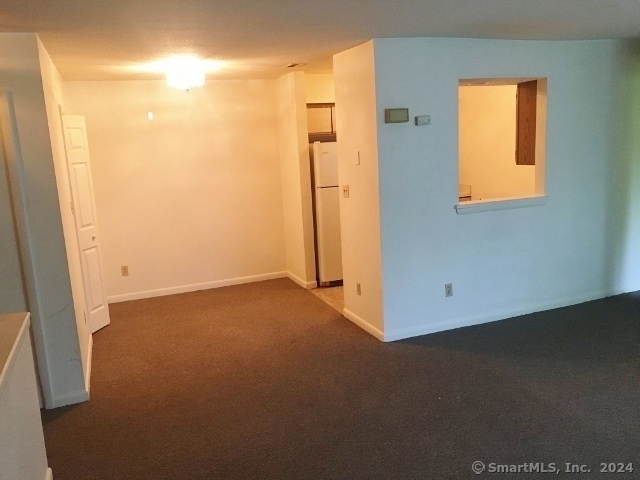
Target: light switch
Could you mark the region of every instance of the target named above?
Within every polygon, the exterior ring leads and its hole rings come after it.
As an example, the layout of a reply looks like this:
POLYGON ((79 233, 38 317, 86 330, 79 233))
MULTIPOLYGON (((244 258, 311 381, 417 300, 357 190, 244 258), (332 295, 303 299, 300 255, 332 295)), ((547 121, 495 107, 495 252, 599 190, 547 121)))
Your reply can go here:
POLYGON ((349 198, 349 186, 347 185, 343 185, 342 187, 343 197, 345 198, 349 198))

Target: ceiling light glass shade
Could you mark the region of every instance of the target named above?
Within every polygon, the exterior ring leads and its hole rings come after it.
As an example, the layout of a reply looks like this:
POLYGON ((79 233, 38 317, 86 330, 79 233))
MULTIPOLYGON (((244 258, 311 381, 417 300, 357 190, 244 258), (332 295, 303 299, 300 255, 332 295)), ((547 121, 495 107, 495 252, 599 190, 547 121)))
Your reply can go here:
POLYGON ((205 74, 203 69, 198 62, 192 61, 186 61, 182 62, 175 62, 167 69, 167 82, 170 87, 186 90, 204 85, 205 81, 205 74))

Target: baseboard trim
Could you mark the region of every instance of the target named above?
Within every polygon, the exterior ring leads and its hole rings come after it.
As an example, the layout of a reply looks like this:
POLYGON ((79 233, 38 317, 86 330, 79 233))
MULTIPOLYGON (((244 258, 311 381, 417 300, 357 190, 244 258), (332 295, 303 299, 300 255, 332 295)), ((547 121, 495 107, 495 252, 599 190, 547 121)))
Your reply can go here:
POLYGON ((93 336, 94 335, 90 334, 89 341, 87 356, 87 367, 85 373, 85 389, 90 396, 90 381, 91 377, 92 359, 93 340, 93 336))
POLYGON ((297 284, 306 289, 310 289, 317 288, 317 281, 306 281, 302 279, 293 273, 288 271, 287 274, 288 278, 295 282, 297 284))
POLYGON ((638 286, 622 288, 618 287, 610 289, 605 296, 613 296, 640 291, 640 285, 636 285, 638 286))
POLYGON ((436 322, 384 332, 384 342, 390 342, 433 333, 503 320, 519 316, 578 304, 600 299, 611 295, 610 292, 600 291, 585 295, 546 303, 534 304, 514 309, 507 309, 488 314, 476 315, 436 322))
POLYGON ((176 294, 221 287, 261 281, 288 277, 287 272, 283 271, 235 278, 192 284, 157 289, 117 295, 107 297, 108 303, 116 303, 160 296, 176 294))
POLYGON ((52 400, 52 404, 47 406, 46 409, 51 409, 65 406, 85 402, 89 400, 89 392, 83 389, 83 390, 67 393, 67 394, 55 397, 52 400))
POLYGON ((53 480, 53 475, 52 470, 51 468, 47 468, 46 474, 45 476, 45 480, 53 480))
POLYGON ((345 317, 362 329, 376 338, 381 341, 385 341, 383 332, 366 321, 357 315, 346 308, 343 308, 343 316, 345 317))

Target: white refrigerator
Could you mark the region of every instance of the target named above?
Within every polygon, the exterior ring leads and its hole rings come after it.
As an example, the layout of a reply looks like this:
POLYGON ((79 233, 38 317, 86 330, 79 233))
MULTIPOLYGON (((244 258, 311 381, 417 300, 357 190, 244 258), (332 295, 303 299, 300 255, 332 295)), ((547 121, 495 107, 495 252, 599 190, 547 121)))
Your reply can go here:
POLYGON ((314 142, 313 147, 313 162, 315 201, 316 250, 318 281, 320 286, 338 285, 342 283, 342 264, 339 192, 338 177, 337 142, 314 142))

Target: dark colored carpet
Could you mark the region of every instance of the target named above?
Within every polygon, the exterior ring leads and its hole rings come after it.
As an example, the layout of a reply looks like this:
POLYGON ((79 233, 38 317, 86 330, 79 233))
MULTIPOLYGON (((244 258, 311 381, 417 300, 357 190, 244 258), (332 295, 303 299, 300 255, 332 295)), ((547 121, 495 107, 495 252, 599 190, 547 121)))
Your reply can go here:
MULTIPOLYGON (((111 305, 112 324, 95 335, 91 399, 89 403, 43 412, 44 431, 50 465, 57 480, 106 479, 412 479, 477 478, 470 469, 475 460, 500 463, 555 462, 564 469, 564 462, 586 463, 594 472, 585 478, 640 478, 640 294, 630 294, 504 321, 385 344, 369 336, 310 293, 284 279, 111 305), (598 474, 600 462, 633 462, 636 472, 624 475, 598 474)), ((497 478, 550 478, 542 474, 502 475, 497 478)))

